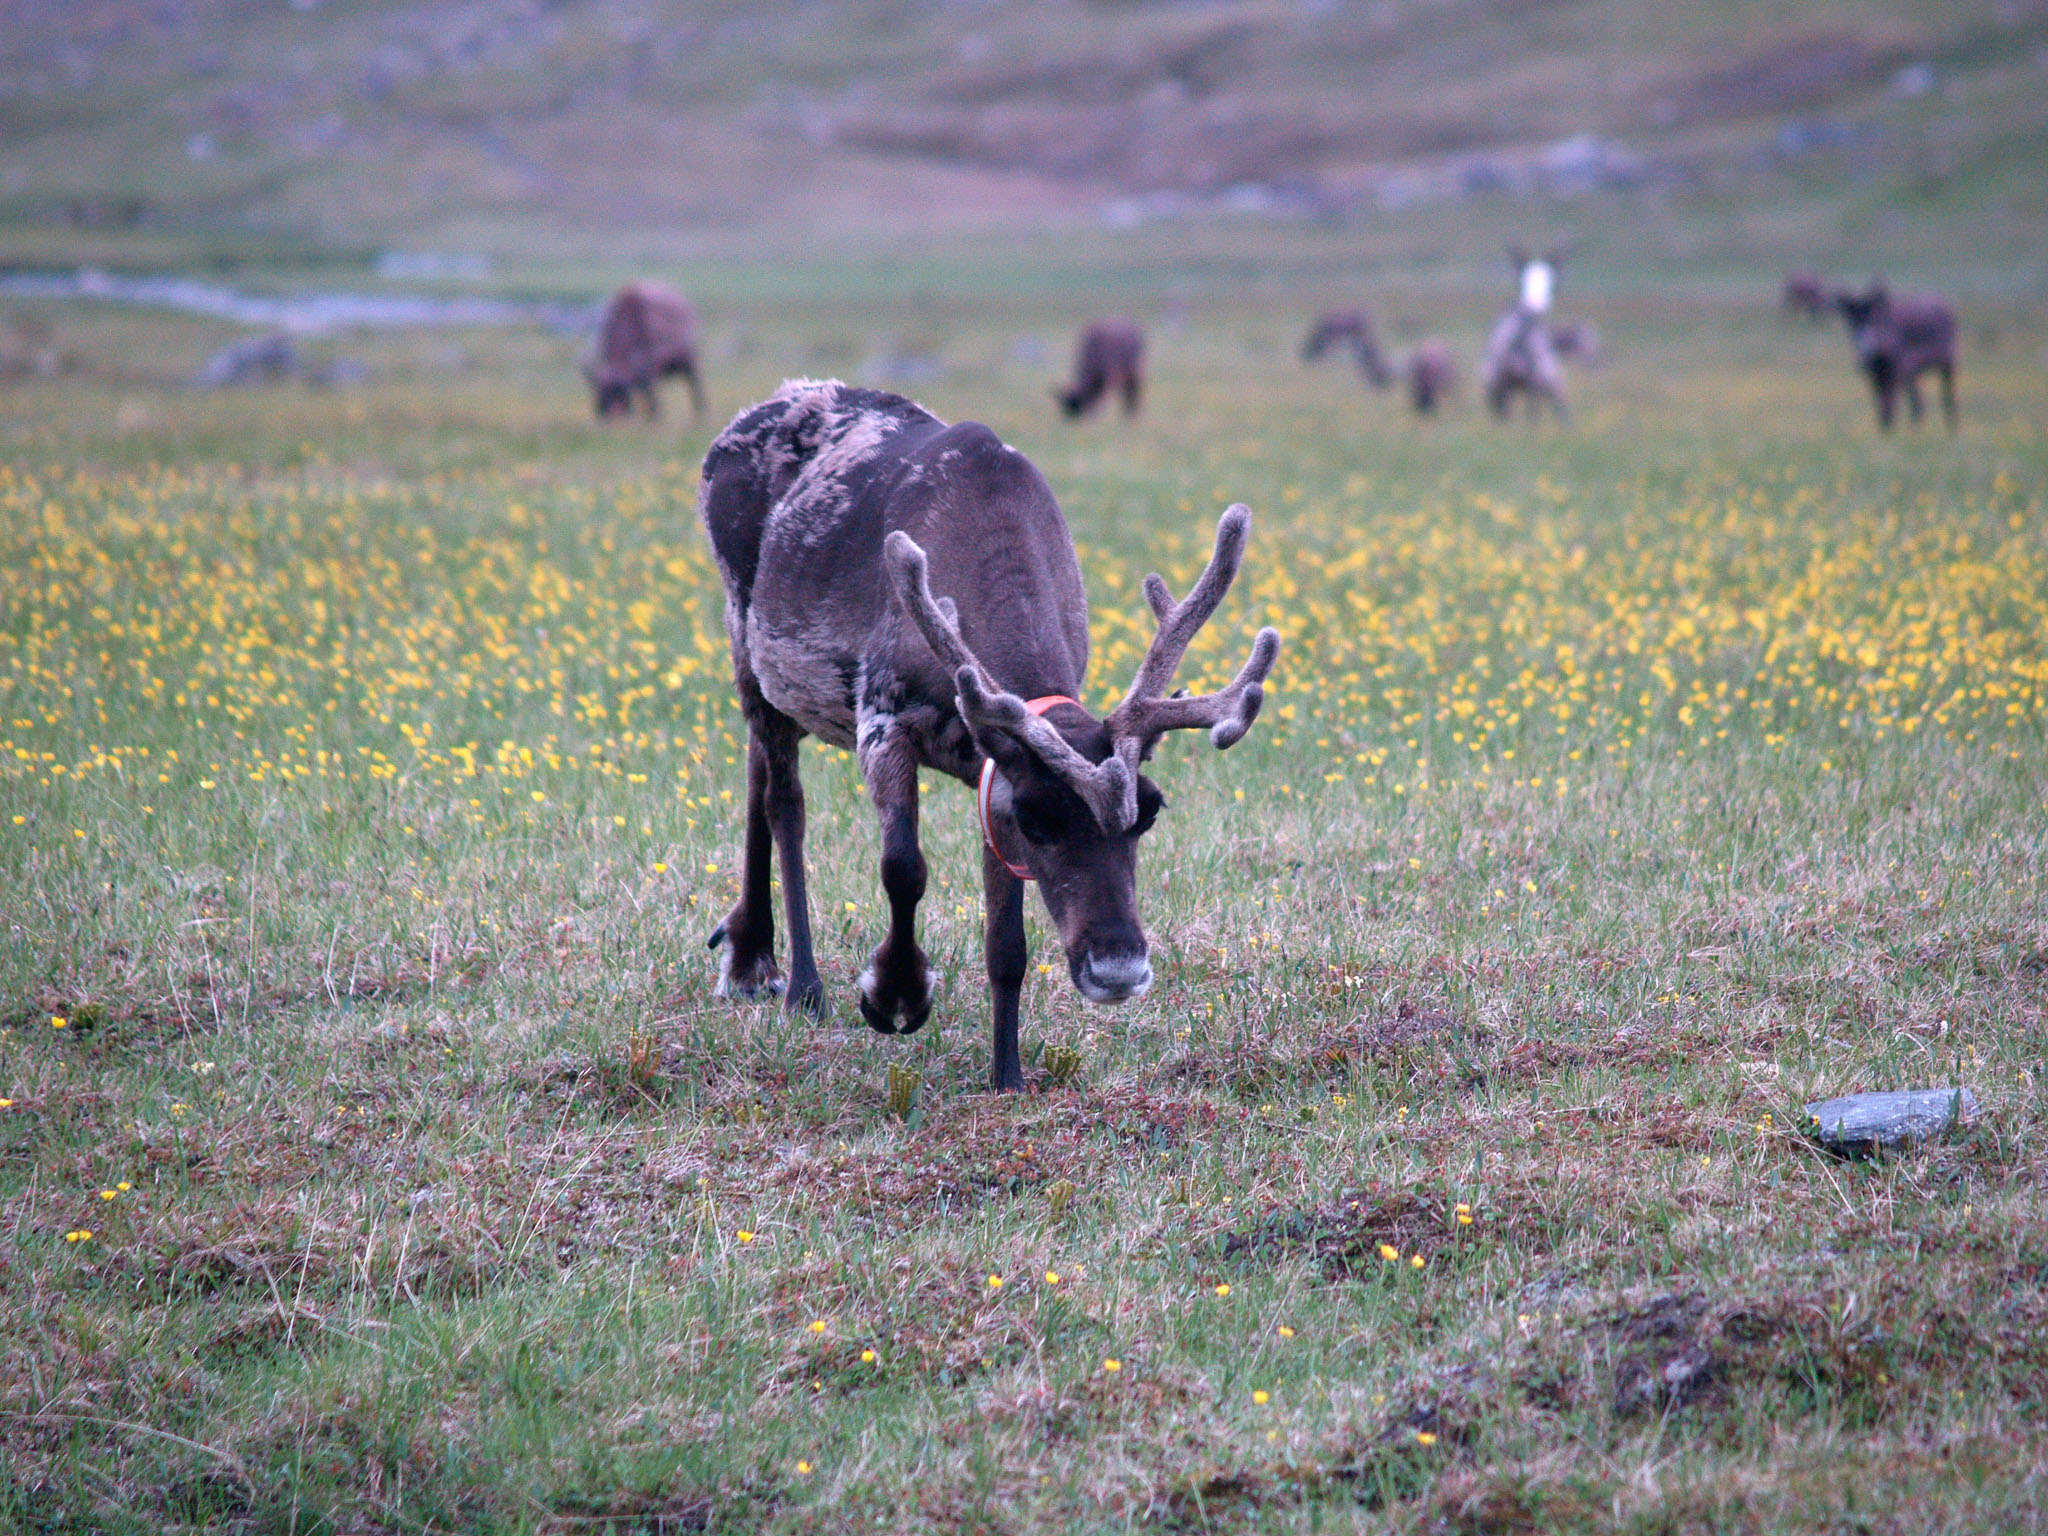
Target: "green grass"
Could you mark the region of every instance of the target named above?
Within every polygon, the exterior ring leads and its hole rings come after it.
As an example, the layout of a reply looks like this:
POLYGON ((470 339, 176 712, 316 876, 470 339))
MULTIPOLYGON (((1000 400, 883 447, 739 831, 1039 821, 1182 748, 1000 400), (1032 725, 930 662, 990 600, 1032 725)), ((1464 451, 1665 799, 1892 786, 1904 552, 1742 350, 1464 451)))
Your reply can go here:
MULTIPOLYGON (((1877 438, 1839 335, 1782 326, 1758 304, 1661 304, 1644 288, 1593 301, 1615 363, 1575 379, 1574 425, 1498 428, 1465 406, 1436 425, 1291 358, 1318 279, 1238 295, 1221 274, 1157 340, 1147 417, 1061 427, 1043 393, 1065 356, 1068 304, 997 257, 807 299, 804 273, 751 272, 711 311, 712 386, 722 416, 794 372, 928 353, 927 404, 989 421, 1045 469, 1078 535, 1093 603, 1098 705, 1122 688, 1142 639, 1136 584, 1155 566, 1183 585, 1227 500, 1257 514, 1245 577, 1190 659, 1191 676, 1224 675, 1263 621, 1286 635, 1267 713, 1237 750, 1170 742, 1156 770, 1171 803, 1141 863, 1159 984, 1137 1005, 1093 1011, 1072 994, 1036 910, 1025 1036, 1033 1093, 989 1098, 974 824, 964 791, 927 778, 925 941, 948 978, 927 1032, 889 1043, 856 1025, 850 983, 881 931, 876 836, 850 761, 807 747, 815 917, 833 1017, 815 1024, 715 1000, 703 935, 731 900, 740 780, 715 581, 694 520, 694 464, 713 425, 592 426, 565 340, 507 334, 363 341, 370 388, 203 396, 168 388, 219 334, 168 318, 57 313, 87 370, 11 394, 0 488, 0 1152, 0 1526, 29 1530, 1310 1529, 1884 1531, 2023 1529, 2043 1523, 2048 1221, 2043 1212, 2048 493, 2037 332, 2022 315, 1964 363, 1964 433, 1877 438), (1827 1159, 1798 1134, 1800 1104, 1837 1091, 1959 1083, 1980 1097, 1979 1123, 1940 1146, 1868 1165, 1827 1159)), ((1390 303, 1441 329, 1447 307, 1421 279, 1390 303)), ((1148 319, 1183 288, 1172 272, 1127 297, 1148 319)))

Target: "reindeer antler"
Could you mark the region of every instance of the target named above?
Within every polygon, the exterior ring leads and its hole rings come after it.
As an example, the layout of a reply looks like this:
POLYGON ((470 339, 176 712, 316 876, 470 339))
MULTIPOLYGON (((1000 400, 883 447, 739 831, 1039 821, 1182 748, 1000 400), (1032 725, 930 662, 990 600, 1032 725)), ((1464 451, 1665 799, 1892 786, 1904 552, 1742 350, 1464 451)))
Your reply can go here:
POLYGON ((1106 721, 1118 744, 1119 756, 1133 756, 1142 742, 1169 729, 1208 727, 1215 747, 1226 749, 1241 739, 1256 718, 1263 701, 1263 684, 1277 657, 1280 636, 1271 626, 1259 630, 1249 659, 1228 687, 1211 695, 1164 697, 1193 637, 1216 610, 1237 574, 1249 530, 1250 512, 1243 504, 1232 504, 1219 521, 1215 549, 1207 568, 1184 600, 1176 604, 1162 577, 1149 574, 1143 588, 1159 627, 1127 695, 1106 721))
POLYGON ((996 684, 960 636, 953 606, 930 593, 926 553, 905 533, 896 529, 885 540, 885 565, 899 602, 936 655, 954 675, 957 708, 980 744, 985 732, 999 732, 1012 738, 1077 793, 1106 831, 1117 833, 1136 823, 1136 778, 1129 764, 1117 756, 1095 765, 1082 756, 1046 720, 1031 714, 1024 700, 996 684))

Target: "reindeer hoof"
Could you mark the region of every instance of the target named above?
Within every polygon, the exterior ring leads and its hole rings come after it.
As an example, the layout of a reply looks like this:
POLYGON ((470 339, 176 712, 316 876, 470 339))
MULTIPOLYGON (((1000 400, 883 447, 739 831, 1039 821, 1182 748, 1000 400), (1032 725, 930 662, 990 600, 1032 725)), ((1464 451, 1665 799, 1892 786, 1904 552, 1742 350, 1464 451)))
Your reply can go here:
POLYGON ((884 987, 871 966, 858 981, 857 1000, 862 1016, 870 1027, 883 1034, 909 1034, 917 1032, 928 1021, 932 1006, 930 983, 937 979, 935 973, 921 973, 908 980, 896 980, 894 985, 884 987))
POLYGON ((722 951, 719 975, 714 991, 717 997, 747 1001, 778 995, 784 991, 785 984, 770 952, 742 959, 730 944, 722 951))

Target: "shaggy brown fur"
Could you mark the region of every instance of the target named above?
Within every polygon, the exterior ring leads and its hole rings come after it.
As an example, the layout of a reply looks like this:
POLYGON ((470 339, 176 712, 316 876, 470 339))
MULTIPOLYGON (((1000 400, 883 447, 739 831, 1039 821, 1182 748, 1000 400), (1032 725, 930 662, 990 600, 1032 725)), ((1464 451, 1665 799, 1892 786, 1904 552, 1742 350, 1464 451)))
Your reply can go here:
POLYGON ((672 289, 656 283, 630 283, 618 289, 604 307, 593 352, 583 371, 593 388, 595 413, 601 418, 630 411, 633 393, 641 393, 649 420, 659 413, 655 384, 666 375, 681 374, 690 389, 694 416, 701 415, 704 405, 696 354, 696 313, 689 301, 672 289))

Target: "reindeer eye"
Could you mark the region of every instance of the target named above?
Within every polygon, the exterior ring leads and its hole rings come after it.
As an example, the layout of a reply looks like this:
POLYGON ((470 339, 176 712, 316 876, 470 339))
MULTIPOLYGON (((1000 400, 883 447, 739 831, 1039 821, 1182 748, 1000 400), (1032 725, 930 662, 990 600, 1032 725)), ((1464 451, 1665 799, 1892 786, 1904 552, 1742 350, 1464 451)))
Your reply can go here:
POLYGON ((1035 845, 1046 845, 1058 839, 1058 826, 1055 819, 1047 815, 1039 808, 1027 802, 1019 801, 1013 804, 1013 816, 1020 832, 1027 841, 1035 845))

